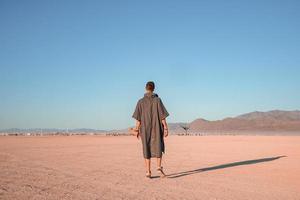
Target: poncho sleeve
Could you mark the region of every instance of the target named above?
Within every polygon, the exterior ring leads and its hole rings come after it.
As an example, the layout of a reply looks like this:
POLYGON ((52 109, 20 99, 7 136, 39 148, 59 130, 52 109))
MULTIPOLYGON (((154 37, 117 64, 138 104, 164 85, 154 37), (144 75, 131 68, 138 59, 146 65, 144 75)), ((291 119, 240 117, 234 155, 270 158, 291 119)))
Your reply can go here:
POLYGON ((169 116, 169 114, 164 105, 161 99, 159 97, 158 106, 158 112, 160 120, 162 120, 169 116))
POLYGON ((140 102, 139 100, 136 106, 135 110, 132 116, 133 118, 139 121, 141 121, 141 107, 140 102))

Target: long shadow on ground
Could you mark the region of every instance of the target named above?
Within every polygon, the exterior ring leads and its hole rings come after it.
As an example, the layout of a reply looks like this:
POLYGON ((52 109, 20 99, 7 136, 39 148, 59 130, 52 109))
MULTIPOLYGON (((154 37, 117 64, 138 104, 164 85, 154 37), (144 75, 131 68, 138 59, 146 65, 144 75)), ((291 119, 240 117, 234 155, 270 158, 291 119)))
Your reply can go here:
POLYGON ((276 157, 271 157, 258 159, 241 161, 237 162, 230 163, 224 164, 219 165, 205 168, 201 168, 193 170, 185 171, 180 172, 167 175, 168 178, 176 178, 202 172, 215 170, 222 169, 226 168, 239 166, 244 165, 248 165, 260 163, 265 162, 273 161, 286 156, 278 156, 276 157))

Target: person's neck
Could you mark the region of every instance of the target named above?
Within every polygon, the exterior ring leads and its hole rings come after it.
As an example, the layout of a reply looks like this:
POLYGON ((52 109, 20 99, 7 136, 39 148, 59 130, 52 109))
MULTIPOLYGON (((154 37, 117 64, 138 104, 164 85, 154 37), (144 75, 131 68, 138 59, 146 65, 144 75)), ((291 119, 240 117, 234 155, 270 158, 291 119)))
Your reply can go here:
POLYGON ((153 94, 153 91, 146 90, 146 93, 149 94, 153 94))

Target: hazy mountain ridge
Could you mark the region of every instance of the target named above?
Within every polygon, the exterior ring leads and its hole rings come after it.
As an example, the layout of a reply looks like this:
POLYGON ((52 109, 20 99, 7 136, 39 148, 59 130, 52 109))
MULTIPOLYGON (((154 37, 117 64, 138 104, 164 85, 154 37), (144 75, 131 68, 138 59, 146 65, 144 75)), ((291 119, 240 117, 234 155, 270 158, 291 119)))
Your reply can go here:
POLYGON ((259 119, 266 118, 276 120, 291 121, 295 121, 300 120, 300 111, 296 110, 297 111, 290 111, 272 110, 274 111, 264 112, 258 112, 258 111, 245 114, 237 116, 236 118, 243 119, 259 119))
POLYGON ((293 131, 300 131, 300 111, 296 110, 297 111, 292 111, 272 110, 274 111, 262 112, 257 112, 259 111, 244 114, 236 117, 230 118, 226 118, 222 120, 213 121, 209 121, 201 119, 197 119, 190 123, 190 131, 194 132, 203 131, 209 132, 212 131, 216 132, 233 131, 293 131))

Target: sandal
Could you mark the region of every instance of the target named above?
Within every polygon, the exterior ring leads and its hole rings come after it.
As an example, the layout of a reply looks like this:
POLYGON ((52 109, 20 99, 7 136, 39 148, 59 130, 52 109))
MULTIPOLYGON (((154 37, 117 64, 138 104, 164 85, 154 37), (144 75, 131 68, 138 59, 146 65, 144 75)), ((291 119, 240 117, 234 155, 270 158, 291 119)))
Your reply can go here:
POLYGON ((166 177, 166 175, 163 170, 163 169, 162 165, 161 167, 158 167, 157 170, 160 174, 161 179, 162 178, 166 177))
POLYGON ((147 178, 151 178, 151 171, 147 172, 146 171, 146 176, 147 178))

